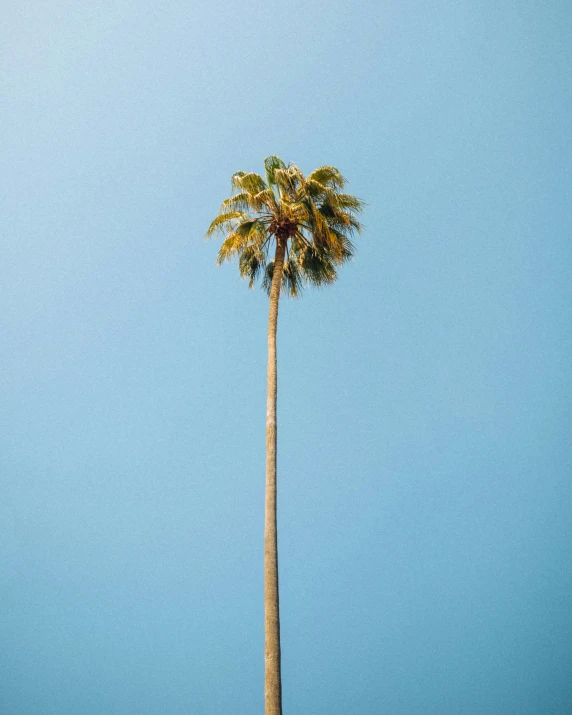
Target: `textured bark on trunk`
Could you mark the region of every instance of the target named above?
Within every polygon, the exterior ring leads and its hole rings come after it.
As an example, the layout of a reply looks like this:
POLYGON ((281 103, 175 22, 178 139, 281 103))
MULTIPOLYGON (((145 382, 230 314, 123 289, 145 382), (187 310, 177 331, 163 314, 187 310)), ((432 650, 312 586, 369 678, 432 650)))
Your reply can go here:
POLYGON ((271 285, 268 330, 268 370, 266 432, 266 487, 264 549, 264 601, 265 623, 265 715, 282 715, 281 694, 281 669, 277 538, 277 490, 276 477, 277 455, 277 425, 276 416, 277 394, 277 374, 276 343, 278 308, 283 271, 286 243, 285 239, 278 239, 275 256, 274 271, 271 285))

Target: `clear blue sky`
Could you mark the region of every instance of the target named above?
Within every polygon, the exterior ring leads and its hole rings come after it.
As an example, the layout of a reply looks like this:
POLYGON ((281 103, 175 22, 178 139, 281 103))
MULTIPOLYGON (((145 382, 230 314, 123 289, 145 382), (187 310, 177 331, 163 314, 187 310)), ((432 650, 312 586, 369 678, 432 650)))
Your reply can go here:
POLYGON ((561 715, 572 711, 572 428, 571 147, 572 10, 568 2, 531 0, 327 2, 134 2, 130 0, 9 2, 3 4, 1 150, 1 421, 0 712, 15 715, 260 715, 263 707, 262 555, 267 301, 262 291, 249 292, 234 266, 215 267, 216 244, 201 240, 237 170, 261 170, 264 157, 273 152, 309 171, 328 162, 341 168, 353 192, 369 203, 358 254, 335 286, 282 304, 279 329, 279 529, 285 715, 561 715))

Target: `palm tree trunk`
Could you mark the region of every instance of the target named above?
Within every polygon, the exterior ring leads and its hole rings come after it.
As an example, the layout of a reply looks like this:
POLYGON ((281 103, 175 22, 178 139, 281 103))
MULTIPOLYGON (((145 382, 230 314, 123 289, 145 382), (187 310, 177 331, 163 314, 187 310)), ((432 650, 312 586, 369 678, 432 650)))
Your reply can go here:
POLYGON ((278 308, 287 240, 277 239, 273 276, 271 286, 268 331, 268 369, 266 435, 266 490, 264 546, 264 600, 265 622, 265 715, 282 715, 281 694, 281 664, 278 579, 277 528, 277 498, 276 477, 277 455, 277 425, 276 416, 277 394, 277 374, 276 343, 278 308))

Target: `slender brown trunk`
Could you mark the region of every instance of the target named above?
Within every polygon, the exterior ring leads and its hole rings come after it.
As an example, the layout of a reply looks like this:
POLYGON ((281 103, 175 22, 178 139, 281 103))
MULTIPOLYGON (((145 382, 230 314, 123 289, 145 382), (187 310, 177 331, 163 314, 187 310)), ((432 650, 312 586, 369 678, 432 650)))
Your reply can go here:
POLYGON ((267 396, 266 437, 266 490, 264 546, 264 600, 265 622, 265 715, 282 715, 281 694, 281 664, 278 579, 277 528, 276 512, 277 498, 276 476, 277 454, 277 425, 276 416, 277 394, 277 375, 276 342, 278 309, 286 246, 286 239, 277 239, 273 276, 271 285, 268 330, 268 373, 267 396))

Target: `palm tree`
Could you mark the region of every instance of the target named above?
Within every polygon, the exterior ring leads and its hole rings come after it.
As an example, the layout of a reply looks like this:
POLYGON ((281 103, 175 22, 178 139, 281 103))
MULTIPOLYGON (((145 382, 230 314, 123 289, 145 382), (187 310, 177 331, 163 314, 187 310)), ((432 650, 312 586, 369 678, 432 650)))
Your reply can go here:
POLYGON ((319 286, 333 283, 337 277, 337 267, 350 259, 353 254, 352 234, 361 231, 361 225, 356 216, 363 209, 363 201, 343 192, 346 181, 334 166, 322 166, 305 177, 296 165, 286 165, 278 156, 269 156, 264 160, 265 180, 257 173, 236 172, 231 179, 233 195, 222 203, 219 213, 208 228, 207 237, 219 232, 225 237, 216 260, 219 264, 238 257, 240 275, 249 279, 251 289, 259 277, 269 295, 267 411, 266 420, 266 490, 264 548, 265 672, 265 715, 282 715, 276 502, 277 383, 276 340, 279 298, 281 291, 295 298, 305 284, 319 286))

